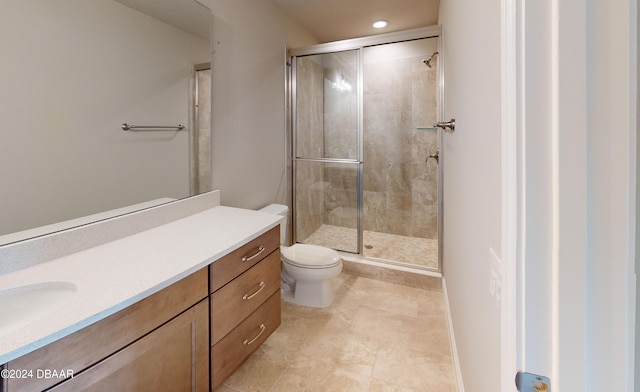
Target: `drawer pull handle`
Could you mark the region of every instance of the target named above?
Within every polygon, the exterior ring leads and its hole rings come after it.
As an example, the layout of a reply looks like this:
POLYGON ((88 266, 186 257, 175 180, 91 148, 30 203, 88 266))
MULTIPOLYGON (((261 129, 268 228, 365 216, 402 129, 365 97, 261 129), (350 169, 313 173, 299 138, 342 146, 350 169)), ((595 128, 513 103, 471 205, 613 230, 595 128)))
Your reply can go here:
POLYGON ((242 262, 246 262, 251 260, 260 255, 265 249, 265 247, 263 246, 259 246, 256 253, 250 256, 245 256, 241 258, 242 262))
POLYGON ((266 328, 264 324, 259 325, 260 331, 257 336, 250 340, 248 339, 244 340, 243 345, 249 345, 251 344, 259 338, 264 332, 266 328))
POLYGON ((264 281, 260 281, 258 290, 251 294, 246 294, 241 298, 244 300, 248 300, 254 297, 258 294, 264 289, 265 285, 264 281))

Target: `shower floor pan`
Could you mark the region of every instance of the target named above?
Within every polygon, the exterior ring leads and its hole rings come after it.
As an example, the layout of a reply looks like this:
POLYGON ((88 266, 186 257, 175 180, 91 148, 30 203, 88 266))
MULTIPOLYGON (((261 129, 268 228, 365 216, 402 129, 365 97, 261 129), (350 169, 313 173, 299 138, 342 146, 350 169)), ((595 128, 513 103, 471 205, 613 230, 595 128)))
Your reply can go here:
MULTIPOLYGON (((364 256, 423 266, 434 270, 438 268, 438 239, 430 239, 404 236, 370 231, 363 231, 364 256)), ((333 225, 323 225, 301 242, 318 245, 345 251, 354 251, 357 240, 357 230, 333 225)))

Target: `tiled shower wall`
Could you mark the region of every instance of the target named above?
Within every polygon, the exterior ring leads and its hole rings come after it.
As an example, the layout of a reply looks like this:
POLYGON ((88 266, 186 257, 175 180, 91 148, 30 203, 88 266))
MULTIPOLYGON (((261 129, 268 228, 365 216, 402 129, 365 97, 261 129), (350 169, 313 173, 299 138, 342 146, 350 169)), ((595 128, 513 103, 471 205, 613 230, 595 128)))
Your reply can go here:
MULTIPOLYGON (((323 67, 314 61, 313 57, 302 57, 297 60, 296 69, 296 122, 297 126, 296 143, 297 157, 321 157, 323 153, 323 130, 324 126, 323 113, 323 67)), ((296 166, 296 232, 298 241, 302 241, 322 225, 324 199, 323 178, 322 166, 315 162, 298 162, 296 166)))
POLYGON ((378 61, 364 64, 364 213, 364 230, 424 238, 437 238, 438 184, 436 160, 426 158, 437 151, 437 131, 418 128, 430 127, 436 121, 437 105, 437 61, 432 61, 432 68, 428 68, 422 61, 429 56, 424 56, 378 61))
POLYGON ((212 190, 211 159, 212 159, 211 152, 211 69, 197 71, 197 92, 198 96, 197 117, 198 122, 197 127, 197 144, 198 148, 197 159, 197 184, 198 186, 197 193, 202 193, 212 190))

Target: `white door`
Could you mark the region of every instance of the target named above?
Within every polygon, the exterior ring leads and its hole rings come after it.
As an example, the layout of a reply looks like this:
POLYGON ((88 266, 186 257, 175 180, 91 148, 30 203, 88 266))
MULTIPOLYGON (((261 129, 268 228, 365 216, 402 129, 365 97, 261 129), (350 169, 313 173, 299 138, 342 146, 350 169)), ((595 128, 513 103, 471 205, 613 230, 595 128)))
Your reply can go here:
POLYGON ((551 377, 551 391, 634 391, 636 278, 634 274, 636 197, 636 157, 637 5, 635 1, 596 1, 588 3, 553 0, 534 2, 503 0, 503 115, 507 117, 503 127, 503 177, 504 212, 503 221, 504 296, 503 307, 503 391, 515 390, 512 383, 514 369, 551 377), (516 101, 514 106, 509 105, 509 97, 516 101))

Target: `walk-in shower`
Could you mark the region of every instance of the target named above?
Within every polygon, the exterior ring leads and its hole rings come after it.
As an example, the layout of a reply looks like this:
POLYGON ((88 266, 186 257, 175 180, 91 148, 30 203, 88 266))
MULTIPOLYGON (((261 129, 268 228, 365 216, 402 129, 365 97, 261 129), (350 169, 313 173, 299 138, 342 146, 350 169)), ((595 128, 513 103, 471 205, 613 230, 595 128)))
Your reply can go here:
POLYGON ((439 130, 432 126, 438 119, 441 76, 438 64, 439 28, 427 28, 405 33, 396 33, 321 45, 292 51, 291 104, 294 241, 320 245, 392 263, 407 263, 421 269, 440 270, 441 171, 439 164, 439 130))

